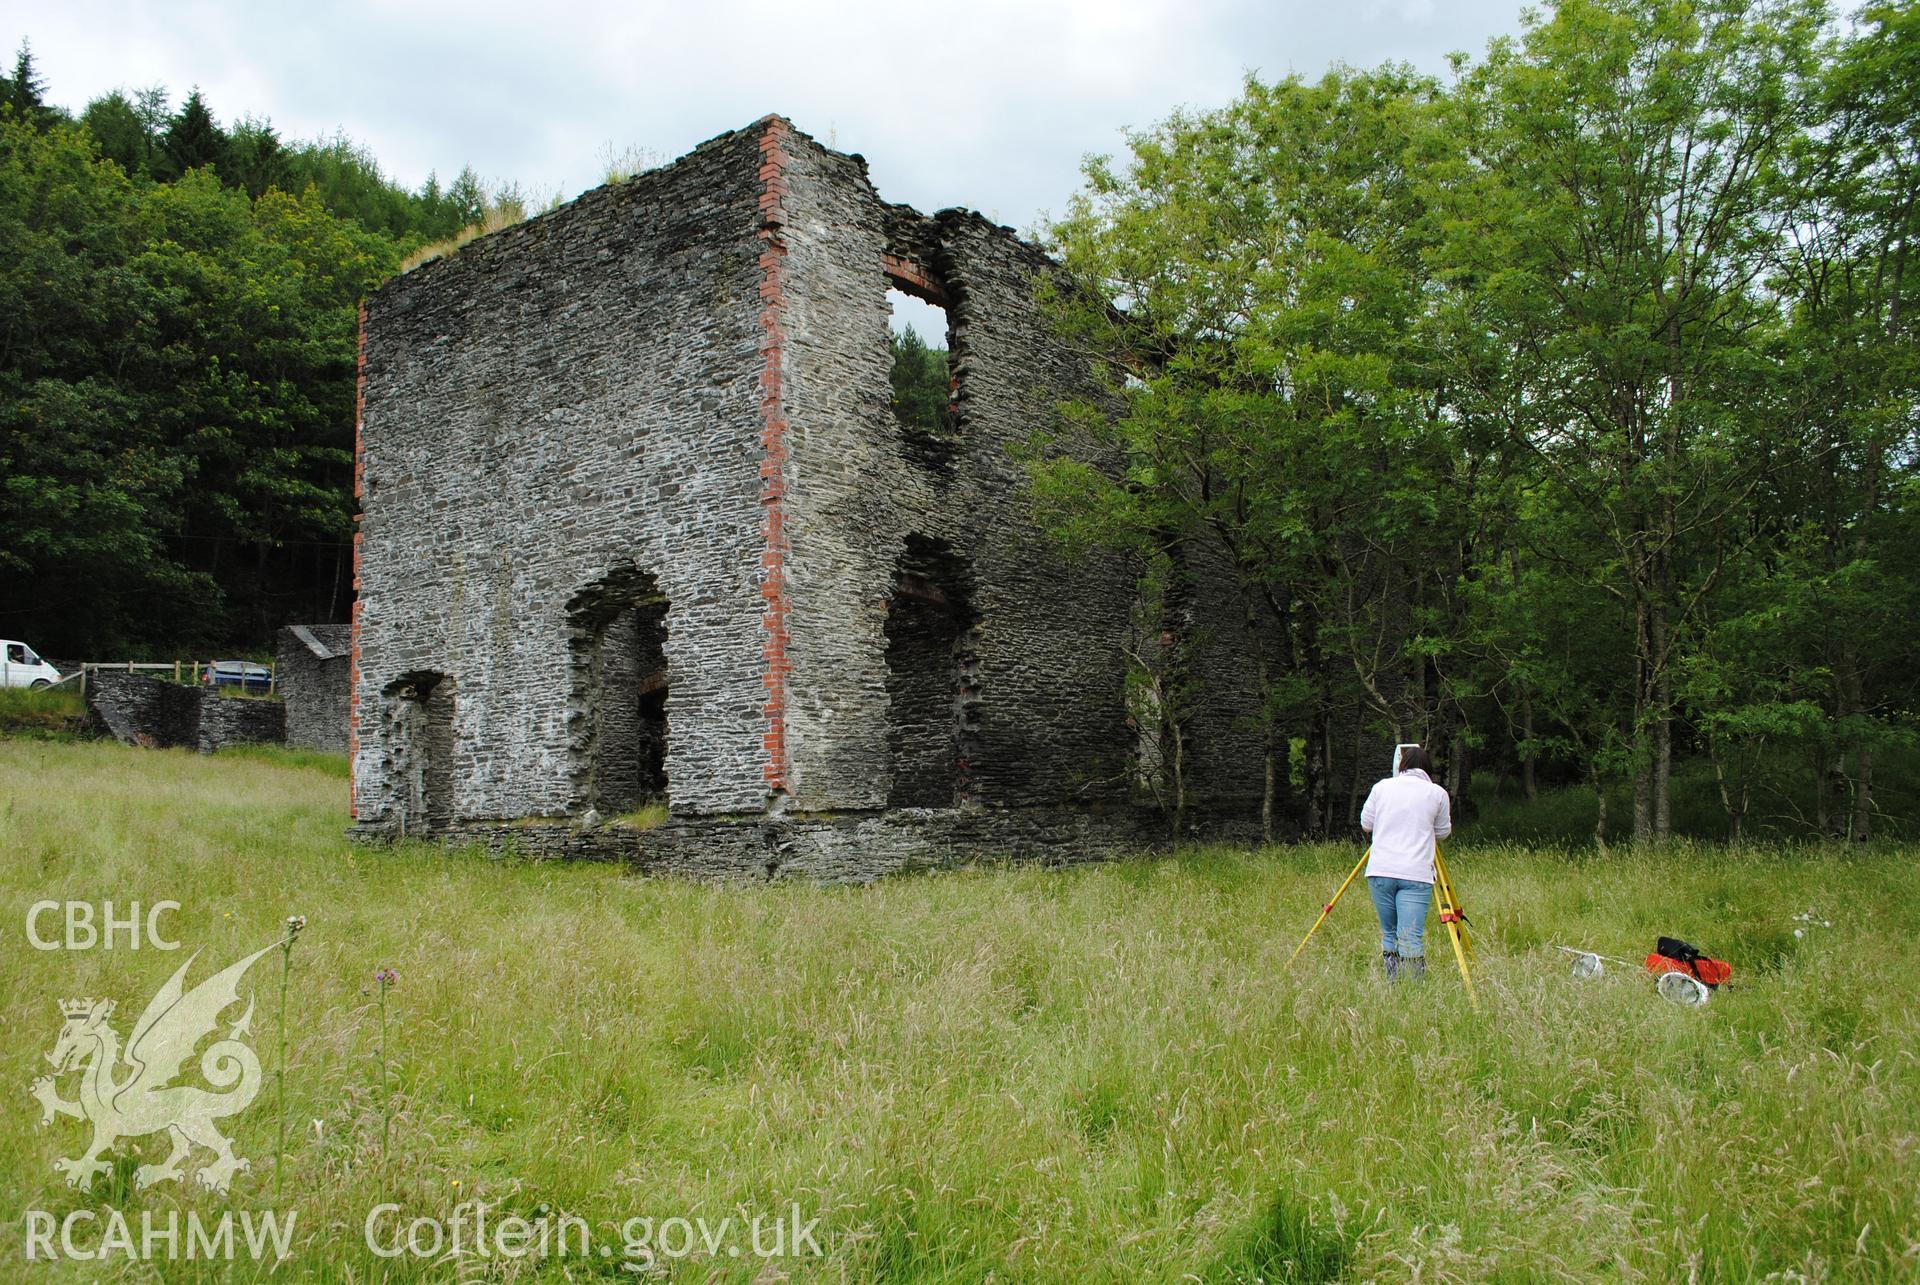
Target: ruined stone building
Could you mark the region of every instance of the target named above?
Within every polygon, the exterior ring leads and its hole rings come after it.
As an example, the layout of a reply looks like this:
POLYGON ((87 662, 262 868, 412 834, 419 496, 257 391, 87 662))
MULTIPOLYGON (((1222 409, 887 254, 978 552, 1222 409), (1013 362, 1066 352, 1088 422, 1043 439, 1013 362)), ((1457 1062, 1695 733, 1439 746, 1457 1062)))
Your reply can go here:
POLYGON ((349 626, 336 624, 288 625, 277 632, 275 684, 286 704, 286 743, 291 746, 338 753, 347 751, 351 681, 351 643, 349 626))
MULTIPOLYGON (((1072 860, 1165 831, 1137 805, 1121 655, 1138 576, 1114 557, 1069 563, 1036 529, 1013 446, 1057 425, 1059 400, 1090 391, 1088 366, 1052 336, 1034 295, 1051 262, 1008 230, 966 210, 926 216, 878 197, 860 157, 835 153, 772 116, 656 170, 604 188, 395 279, 366 301, 363 332, 353 669, 353 802, 357 834, 470 837, 548 854, 611 856, 693 874, 851 878, 978 853, 1072 860), (940 431, 906 428, 889 406, 889 287, 938 303, 949 317, 954 413, 940 431)), ((1220 681, 1193 720, 1194 775, 1221 804, 1259 796, 1258 739, 1242 730, 1246 682, 1220 681)))

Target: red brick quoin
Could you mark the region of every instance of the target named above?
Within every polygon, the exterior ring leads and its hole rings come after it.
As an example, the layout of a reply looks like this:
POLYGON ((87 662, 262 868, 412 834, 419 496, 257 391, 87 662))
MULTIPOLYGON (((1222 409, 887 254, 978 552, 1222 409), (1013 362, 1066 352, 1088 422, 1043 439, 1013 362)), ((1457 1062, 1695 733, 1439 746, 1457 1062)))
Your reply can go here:
POLYGON ((765 331, 761 344, 761 502, 765 512, 761 594, 766 604, 762 615, 766 729, 762 742, 767 755, 763 773, 770 796, 787 793, 789 766, 785 729, 789 631, 789 601, 785 569, 788 546, 785 521, 785 485, 787 454, 783 375, 783 354, 787 244, 784 239, 788 125, 775 115, 760 122, 761 192, 759 199, 762 280, 760 321, 765 331))

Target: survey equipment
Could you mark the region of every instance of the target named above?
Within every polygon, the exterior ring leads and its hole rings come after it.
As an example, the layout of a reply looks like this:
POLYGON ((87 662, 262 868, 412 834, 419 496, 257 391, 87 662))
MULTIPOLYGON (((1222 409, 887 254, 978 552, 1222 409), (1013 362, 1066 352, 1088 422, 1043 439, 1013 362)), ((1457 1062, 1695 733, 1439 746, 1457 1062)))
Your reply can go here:
MULTIPOLYGON (((1445 926, 1471 1005, 1477 1010, 1478 1003, 1469 965, 1472 954, 1471 942, 1467 932, 1469 921, 1462 907, 1445 863, 1440 844, 1436 841, 1434 847, 1435 882, 1434 893, 1441 923, 1445 926)), ((1334 895, 1323 907, 1315 922, 1287 962, 1286 969, 1290 969, 1314 934, 1331 914, 1348 888, 1366 866, 1371 854, 1370 847, 1355 865, 1334 895)))
MULTIPOLYGON (((1683 970, 1684 965, 1663 957, 1657 952, 1648 959, 1644 967, 1654 973, 1656 993, 1663 999, 1684 1006, 1701 1006, 1708 1003, 1713 987, 1701 974, 1683 970), (1671 967, 1657 968, 1655 960, 1671 967)), ((1597 978, 1604 975, 1604 963, 1614 963, 1630 969, 1643 968, 1643 964, 1578 948, 1555 944, 1554 948, 1575 957, 1572 966, 1572 976, 1579 979, 1597 978)), ((1727 967, 1719 961, 1709 960, 1705 962, 1727 967)), ((1663 945, 1673 939, 1661 938, 1663 945)))
POLYGON ((1607 956, 1577 948, 1556 945, 1555 949, 1575 956, 1572 966, 1572 976, 1581 979, 1600 977, 1605 973, 1604 964, 1609 962, 1631 968, 1639 966, 1635 962, 1615 957, 1607 956))

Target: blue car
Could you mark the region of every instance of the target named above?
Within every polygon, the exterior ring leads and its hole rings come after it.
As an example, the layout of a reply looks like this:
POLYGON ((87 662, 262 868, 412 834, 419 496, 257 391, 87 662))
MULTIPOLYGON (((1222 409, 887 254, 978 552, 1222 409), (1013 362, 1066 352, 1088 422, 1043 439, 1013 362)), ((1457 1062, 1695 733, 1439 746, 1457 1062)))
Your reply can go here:
POLYGON ((201 674, 201 683, 215 687, 239 687, 244 693, 268 694, 273 688, 273 674, 266 666, 238 660, 223 660, 211 663, 201 674))

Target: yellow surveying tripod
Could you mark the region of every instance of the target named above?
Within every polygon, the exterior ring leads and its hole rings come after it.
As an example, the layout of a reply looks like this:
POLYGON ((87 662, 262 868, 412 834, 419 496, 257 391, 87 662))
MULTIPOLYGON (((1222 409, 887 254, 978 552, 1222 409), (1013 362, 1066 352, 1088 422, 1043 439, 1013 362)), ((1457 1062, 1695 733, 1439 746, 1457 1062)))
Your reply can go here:
MULTIPOLYGON (((1466 929, 1467 920, 1456 893, 1442 854, 1440 845, 1437 840, 1434 846, 1435 890, 1439 905, 1441 922, 1446 926, 1470 1002, 1477 1012, 1478 1004, 1469 968, 1472 951, 1466 929)), ((1288 961, 1285 969, 1290 969, 1313 935, 1332 912, 1349 886, 1365 867, 1371 852, 1370 847, 1361 857, 1329 902, 1324 905, 1319 917, 1288 961)))

